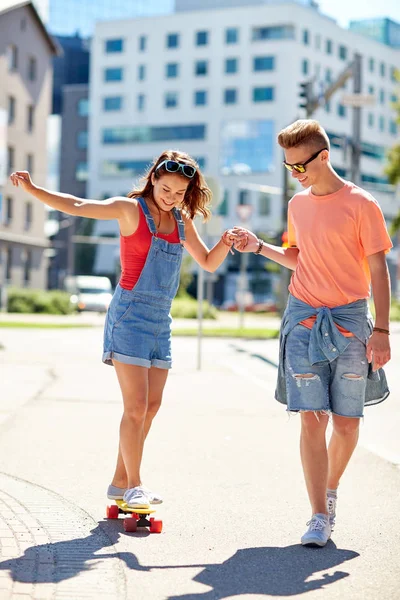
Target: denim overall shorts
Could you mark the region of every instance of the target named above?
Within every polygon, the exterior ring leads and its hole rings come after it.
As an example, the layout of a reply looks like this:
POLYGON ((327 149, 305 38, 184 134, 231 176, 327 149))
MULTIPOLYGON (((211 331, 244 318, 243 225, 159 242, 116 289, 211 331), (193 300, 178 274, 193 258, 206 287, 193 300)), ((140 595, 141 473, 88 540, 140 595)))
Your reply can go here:
POLYGON ((138 280, 132 290, 125 290, 118 283, 107 313, 104 331, 104 343, 102 360, 105 364, 112 365, 112 359, 123 363, 150 368, 155 367, 168 369, 172 367, 171 350, 171 321, 170 308, 179 286, 180 272, 185 238, 184 225, 180 211, 174 208, 173 214, 177 222, 180 243, 171 243, 158 237, 154 220, 144 200, 140 197, 138 200, 146 218, 147 225, 152 235, 151 245, 144 267, 138 280))

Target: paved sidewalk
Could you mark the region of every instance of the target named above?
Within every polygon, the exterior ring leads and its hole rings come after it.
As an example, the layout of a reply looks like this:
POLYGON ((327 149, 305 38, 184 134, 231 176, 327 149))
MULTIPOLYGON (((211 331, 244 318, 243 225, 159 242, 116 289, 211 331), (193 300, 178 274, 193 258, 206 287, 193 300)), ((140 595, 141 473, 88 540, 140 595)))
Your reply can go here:
POLYGON ((105 491, 114 466, 121 402, 113 369, 100 364, 101 328, 85 330, 1 331, 6 349, 0 353, 0 369, 13 383, 5 389, 0 379, 1 406, 6 399, 7 412, 0 427, 0 600, 77 600, 96 597, 111 600, 219 600, 231 598, 300 598, 305 594, 326 599, 397 600, 400 577, 400 534, 396 522, 400 493, 400 469, 359 446, 340 489, 338 523, 333 539, 324 550, 303 549, 299 544, 309 513, 298 453, 298 418, 289 418, 273 398, 276 370, 273 364, 262 363, 261 377, 252 375, 254 358, 234 341, 205 340, 203 372, 196 371, 196 340, 174 339, 175 366, 169 379, 163 404, 147 443, 143 471, 145 482, 164 493, 167 502, 156 511, 165 524, 161 535, 125 534, 121 521, 105 521, 105 491), (36 384, 26 384, 21 375, 25 367, 37 372, 36 384))

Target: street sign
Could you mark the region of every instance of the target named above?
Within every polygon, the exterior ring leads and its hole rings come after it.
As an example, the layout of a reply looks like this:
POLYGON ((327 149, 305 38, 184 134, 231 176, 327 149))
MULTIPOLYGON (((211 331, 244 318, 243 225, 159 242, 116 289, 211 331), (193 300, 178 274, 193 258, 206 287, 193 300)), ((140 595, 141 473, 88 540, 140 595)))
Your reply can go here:
POLYGON ((375 96, 367 94, 360 94, 357 93, 353 94, 346 94, 342 96, 341 102, 343 105, 355 107, 362 107, 375 105, 376 101, 375 96))

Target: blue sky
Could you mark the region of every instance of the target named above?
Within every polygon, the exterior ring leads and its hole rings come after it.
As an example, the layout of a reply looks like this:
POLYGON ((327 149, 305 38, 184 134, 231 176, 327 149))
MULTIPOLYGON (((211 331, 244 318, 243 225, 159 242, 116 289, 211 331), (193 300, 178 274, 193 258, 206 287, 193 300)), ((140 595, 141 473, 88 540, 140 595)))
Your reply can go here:
POLYGON ((400 23, 400 0, 369 0, 367 3, 366 0, 317 0, 321 12, 333 18, 342 26, 347 27, 350 20, 364 19, 378 17, 388 17, 400 23))

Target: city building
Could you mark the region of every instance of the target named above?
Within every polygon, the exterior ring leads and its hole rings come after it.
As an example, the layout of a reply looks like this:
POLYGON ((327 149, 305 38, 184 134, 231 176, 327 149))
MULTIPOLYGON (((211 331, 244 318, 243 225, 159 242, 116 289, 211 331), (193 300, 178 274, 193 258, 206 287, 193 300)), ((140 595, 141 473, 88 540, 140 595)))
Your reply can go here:
MULTIPOLYGON (((204 0, 177 1, 178 13, 166 16, 98 23, 92 45, 90 103, 88 194, 94 198, 126 194, 151 160, 167 147, 179 148, 195 156, 208 175, 220 182, 222 201, 217 210, 223 217, 225 227, 241 222, 260 232, 274 237, 284 228, 280 190, 283 184, 282 151, 275 141, 280 129, 305 113, 300 107, 300 83, 312 80, 315 92, 321 95, 352 62, 355 53, 362 55, 362 93, 374 97, 374 104, 362 109, 362 143, 360 184, 377 197, 389 222, 398 209, 395 193, 384 175, 385 152, 397 141, 398 133, 393 102, 398 94, 395 71, 400 55, 399 50, 341 27, 318 11, 313 3, 243 1, 235 3, 219 0, 223 8, 204 10, 204 0)), ((327 130, 332 143, 331 161, 341 176, 350 178, 350 146, 352 134, 352 108, 344 103, 343 96, 353 91, 352 78, 313 114, 327 130)), ((225 280, 223 301, 234 297, 238 274, 238 258, 226 262, 219 272, 225 280)), ((259 300, 272 292, 269 274, 265 270, 250 287, 259 300)), ((115 222, 97 224, 97 235, 118 235, 115 222)), ((109 270, 113 268, 114 254, 104 245, 101 255, 101 272, 109 259, 109 270)))
POLYGON ((47 277, 47 251, 49 243, 45 233, 46 210, 44 205, 28 196, 22 189, 13 187, 8 176, 14 170, 29 170, 37 184, 46 185, 46 125, 51 106, 52 74, 52 59, 60 50, 45 28, 32 2, 27 1, 16 3, 3 0, 0 11, 0 191, 1 206, 0 227, 0 286, 3 292, 6 286, 45 288, 47 277))
MULTIPOLYGON (((86 198, 87 167, 88 119, 89 109, 88 98, 89 92, 87 83, 78 85, 64 85, 63 90, 63 95, 60 138, 61 142, 60 151, 60 163, 59 190, 64 193, 68 193, 81 198, 86 198)), ((61 288, 66 275, 75 273, 75 264, 81 254, 85 254, 88 247, 83 247, 73 244, 73 235, 79 232, 79 219, 57 212, 55 216, 58 222, 58 226, 52 237, 53 256, 49 266, 49 288, 61 288)), ((78 267, 79 274, 85 274, 82 269, 78 267)))
POLYGON ((349 26, 352 31, 365 35, 377 41, 394 48, 400 49, 400 24, 388 18, 378 18, 376 19, 372 19, 351 21, 349 26))
MULTIPOLYGON (((92 36, 95 22, 116 19, 127 19, 135 17, 169 13, 173 11, 174 5, 174 0, 83 0, 46 0, 48 19, 46 25, 53 34, 65 36, 71 36, 78 33, 80 37, 86 38, 92 36)), ((35 0, 40 3, 44 0, 35 0)))

